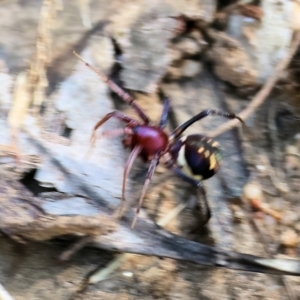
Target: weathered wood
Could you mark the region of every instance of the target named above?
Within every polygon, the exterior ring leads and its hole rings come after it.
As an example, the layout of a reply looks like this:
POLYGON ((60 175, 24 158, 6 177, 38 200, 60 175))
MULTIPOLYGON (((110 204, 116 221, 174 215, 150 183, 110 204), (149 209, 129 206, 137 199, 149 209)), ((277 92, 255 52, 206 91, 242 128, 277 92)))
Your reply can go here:
MULTIPOLYGON (((31 142, 34 144, 47 155, 55 166, 66 175, 66 179, 73 182, 77 188, 82 190, 92 200, 96 203, 100 213, 106 215, 98 225, 94 223, 94 229, 98 228, 103 234, 98 236, 92 244, 95 247, 118 252, 127 252, 147 255, 152 256, 167 257, 209 266, 223 267, 240 270, 276 274, 300 275, 300 261, 294 260, 284 260, 268 259, 261 257, 227 251, 197 243, 178 236, 166 231, 158 226, 145 216, 141 215, 137 226, 137 230, 131 230, 130 226, 133 215, 133 211, 128 212, 123 221, 120 221, 120 225, 114 228, 111 224, 112 218, 106 219, 113 211, 109 206, 106 199, 102 198, 96 189, 88 184, 84 178, 63 165, 42 142, 34 138, 30 138, 31 142)), ((61 217, 55 214, 60 201, 56 201, 54 209, 46 202, 44 204, 40 201, 41 208, 47 211, 49 217, 54 219, 51 226, 45 227, 43 223, 45 219, 39 217, 41 213, 38 214, 35 207, 38 205, 33 199, 28 192, 24 193, 24 189, 12 189, 12 181, 6 181, 1 185, 10 187, 2 192, 7 195, 6 202, 13 204, 16 199, 16 194, 20 202, 26 201, 26 206, 22 206, 6 205, 6 209, 1 213, 5 214, 0 219, 4 219, 12 214, 17 215, 17 211, 20 216, 26 214, 26 218, 16 218, 20 222, 17 227, 13 222, 9 228, 9 222, 2 222, 1 229, 5 229, 6 234, 17 234, 18 236, 36 240, 42 240, 41 236, 36 233, 41 231, 44 232, 44 240, 55 237, 54 236, 45 234, 53 231, 61 221, 61 217), (33 209, 35 209, 35 213, 29 212, 33 209), (25 222, 22 231, 22 222, 25 222), (37 226, 39 221, 41 229, 37 226), (35 226, 31 226, 34 222, 35 226)), ((95 212, 88 208, 92 204, 74 198, 73 201, 79 205, 73 205, 73 214, 77 213, 75 207, 77 207, 79 216, 81 211, 92 212, 90 216, 86 216, 86 220, 92 216, 95 212)), ((73 229, 78 220, 77 216, 69 216, 70 220, 68 229, 73 229)), ((86 224, 82 223, 82 225, 78 224, 74 231, 91 234, 95 232, 84 232, 86 224)), ((58 230, 56 235, 67 234, 66 230, 58 230)), ((60 200, 62 205, 64 200, 60 200)), ((4 197, 0 198, 4 201, 4 197)))

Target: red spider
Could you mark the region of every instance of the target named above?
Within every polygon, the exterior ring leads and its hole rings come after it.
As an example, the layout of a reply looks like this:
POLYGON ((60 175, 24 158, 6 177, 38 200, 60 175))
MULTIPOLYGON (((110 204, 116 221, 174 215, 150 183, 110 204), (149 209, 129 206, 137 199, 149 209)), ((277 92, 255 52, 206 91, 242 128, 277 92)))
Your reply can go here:
POLYGON ((98 122, 94 127, 91 139, 93 143, 96 138, 96 130, 107 121, 111 118, 116 118, 127 124, 124 128, 105 132, 105 136, 114 136, 124 134, 123 145, 132 149, 132 150, 125 166, 122 190, 122 202, 124 205, 126 180, 135 159, 139 156, 146 162, 150 162, 150 164, 144 185, 141 194, 135 216, 131 226, 134 227, 148 186, 154 173, 156 167, 161 159, 167 167, 173 169, 175 173, 191 184, 200 189, 204 197, 204 203, 206 211, 206 216, 201 225, 207 224, 211 216, 210 210, 206 199, 202 181, 211 177, 218 171, 220 164, 221 156, 218 142, 209 137, 198 134, 190 135, 181 137, 181 134, 190 126, 197 121, 209 115, 219 115, 232 119, 236 118, 243 123, 242 119, 234 114, 214 110, 210 109, 204 110, 179 126, 169 135, 164 130, 167 124, 170 105, 169 99, 165 100, 161 117, 158 125, 152 125, 148 117, 129 94, 104 75, 82 59, 76 52, 73 53, 87 66, 97 73, 101 78, 110 88, 114 92, 134 109, 142 121, 135 120, 119 111, 114 111, 109 113, 98 122))

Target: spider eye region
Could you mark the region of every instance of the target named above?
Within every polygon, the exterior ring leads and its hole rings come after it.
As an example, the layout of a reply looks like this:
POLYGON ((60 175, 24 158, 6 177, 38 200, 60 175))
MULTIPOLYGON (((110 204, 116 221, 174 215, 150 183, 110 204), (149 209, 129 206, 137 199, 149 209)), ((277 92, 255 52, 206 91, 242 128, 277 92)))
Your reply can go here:
POLYGON ((204 180, 209 178, 213 176, 218 170, 220 166, 221 156, 221 152, 219 148, 219 143, 213 139, 202 135, 195 134, 183 137, 175 143, 172 154, 174 159, 176 160, 176 164, 180 167, 185 174, 197 180, 204 180))

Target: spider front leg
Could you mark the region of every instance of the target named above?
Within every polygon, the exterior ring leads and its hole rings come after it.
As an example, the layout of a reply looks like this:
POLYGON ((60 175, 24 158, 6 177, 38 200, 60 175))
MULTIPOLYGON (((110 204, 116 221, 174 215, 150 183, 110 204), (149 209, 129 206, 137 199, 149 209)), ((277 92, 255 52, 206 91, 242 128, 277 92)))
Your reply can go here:
MULTIPOLYGON (((119 111, 114 111, 105 115, 94 127, 91 137, 91 146, 93 146, 95 142, 96 138, 96 133, 97 129, 101 126, 111 118, 116 118, 120 120, 128 125, 129 124, 133 126, 136 126, 140 124, 139 122, 131 118, 123 113, 119 111)), ((109 131, 108 132, 107 130, 106 135, 109 135, 109 131)))
POLYGON ((202 216, 203 217, 201 221, 193 231, 202 227, 207 224, 211 217, 211 211, 207 200, 206 193, 201 181, 195 179, 185 174, 179 167, 175 166, 173 166, 173 170, 175 173, 177 175, 187 182, 191 184, 197 188, 198 202, 202 216))
POLYGON ((210 109, 206 109, 208 110, 203 110, 203 111, 196 115, 177 127, 169 137, 170 141, 176 140, 184 131, 194 123, 197 121, 198 121, 207 116, 212 115, 216 115, 225 117, 229 119, 238 119, 243 125, 244 123, 244 121, 238 116, 234 114, 226 112, 222 112, 210 109))
POLYGON ((139 116, 144 122, 144 123, 149 125, 150 121, 148 117, 138 105, 135 101, 135 99, 133 98, 124 90, 111 80, 103 73, 99 71, 92 66, 88 63, 78 54, 74 51, 73 50, 73 54, 83 62, 83 63, 97 74, 98 74, 101 79, 107 84, 109 88, 134 109, 139 116))

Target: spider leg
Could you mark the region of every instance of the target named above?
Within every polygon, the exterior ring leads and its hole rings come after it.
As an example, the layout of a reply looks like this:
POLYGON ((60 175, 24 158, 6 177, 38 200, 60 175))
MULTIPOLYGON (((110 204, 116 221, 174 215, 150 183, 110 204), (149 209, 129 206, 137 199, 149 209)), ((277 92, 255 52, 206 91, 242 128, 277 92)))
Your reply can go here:
POLYGON ((196 180, 182 172, 182 171, 179 167, 175 166, 173 166, 173 170, 176 174, 177 175, 187 182, 188 182, 197 188, 197 193, 199 201, 198 202, 200 206, 201 214, 203 215, 203 219, 197 227, 191 231, 194 231, 204 226, 210 220, 211 216, 211 211, 207 200, 206 193, 201 181, 196 180))
POLYGON ((166 127, 168 119, 168 115, 170 107, 170 99, 168 98, 166 98, 163 105, 163 109, 159 124, 159 127, 163 129, 164 128, 166 127))
POLYGON ((173 140, 177 138, 189 127, 194 123, 207 116, 212 115, 216 115, 225 117, 231 119, 237 119, 242 123, 244 124, 244 121, 238 116, 234 114, 230 113, 217 111, 216 110, 206 109, 208 110, 203 110, 203 111, 196 115, 177 127, 170 136, 169 140, 173 140))
POLYGON ((135 102, 135 99, 128 94, 125 90, 120 87, 101 72, 96 69, 88 63, 78 54, 74 51, 73 50, 73 54, 80 60, 88 67, 93 70, 96 74, 98 74, 101 79, 107 84, 109 88, 127 103, 136 111, 139 116, 144 122, 145 124, 149 124, 150 122, 149 118, 135 102))
POLYGON ((105 131, 100 134, 104 137, 114 137, 126 134, 133 134, 132 129, 127 127, 123 128, 119 128, 113 129, 106 131, 105 131))
POLYGON ((114 111, 105 115, 94 127, 91 137, 91 145, 94 145, 96 138, 96 133, 97 129, 111 118, 113 117, 118 119, 128 124, 135 126, 140 124, 139 122, 129 117, 123 113, 119 111, 114 111))
POLYGON ((150 182, 160 158, 160 153, 157 153, 152 160, 148 170, 146 178, 141 194, 136 211, 134 219, 132 223, 131 228, 134 228, 139 212, 145 195, 150 182))
POLYGON ((121 217, 125 201, 125 194, 126 180, 129 173, 132 167, 133 163, 140 153, 142 149, 142 146, 140 145, 136 145, 133 149, 126 163, 124 171, 122 189, 122 203, 120 207, 119 213, 119 217, 121 217))

